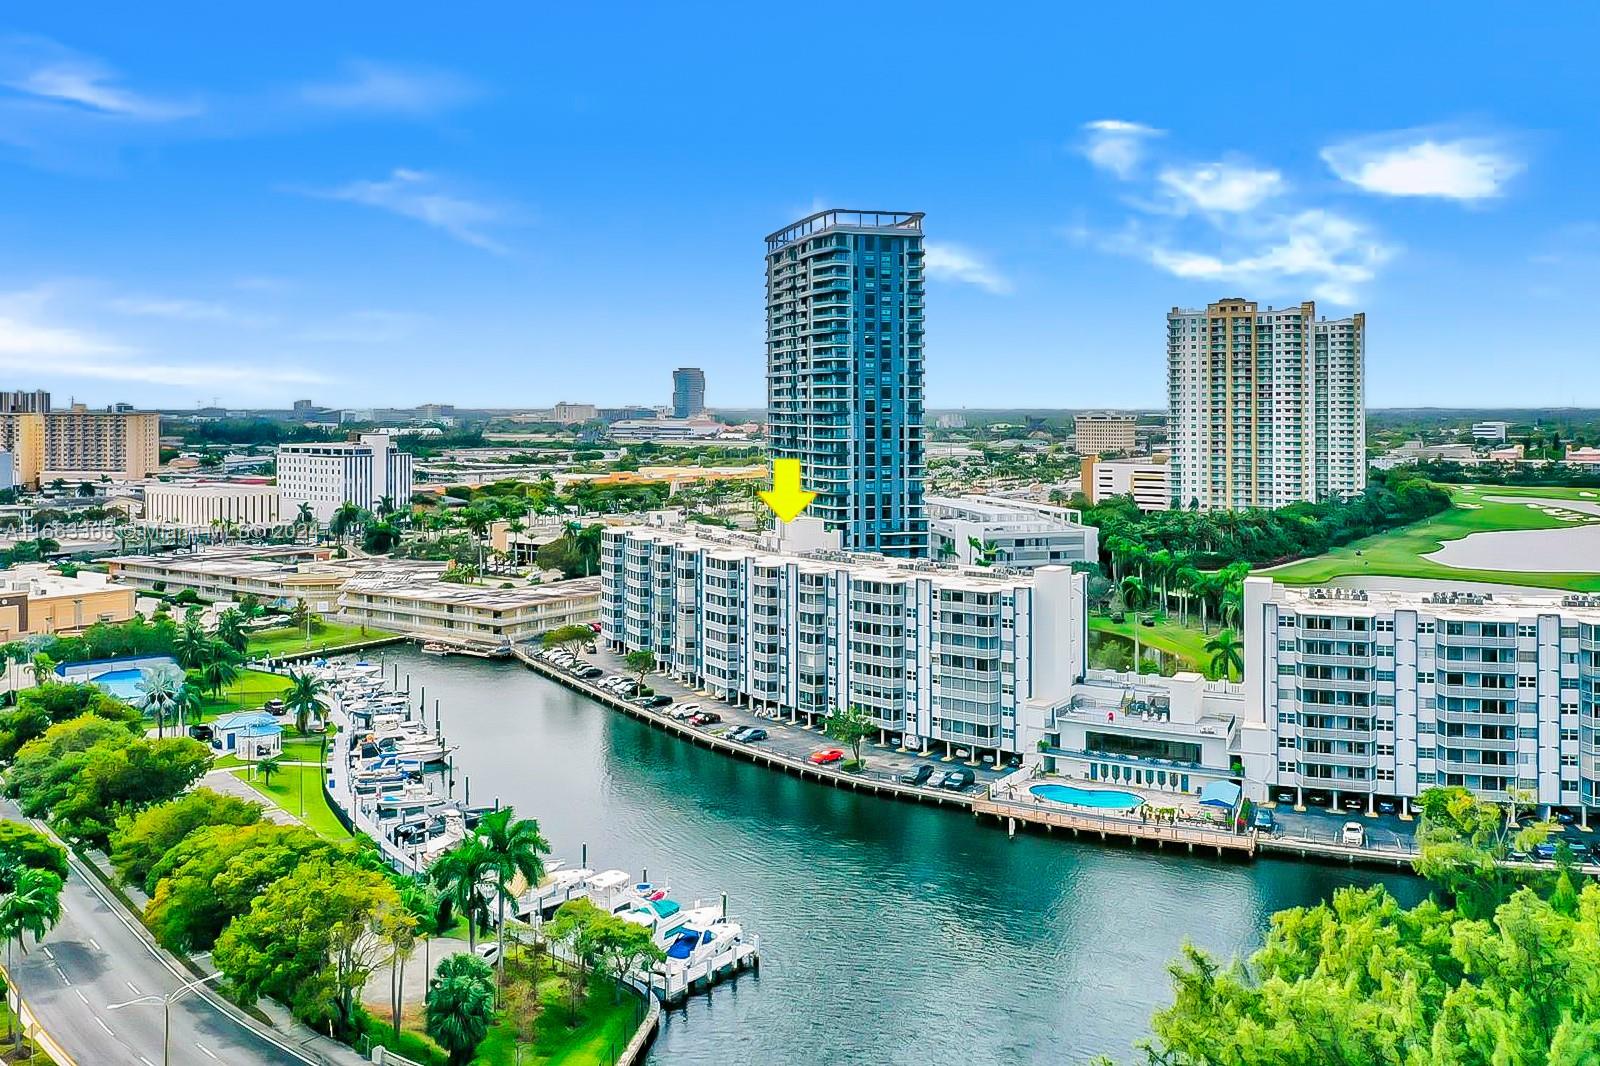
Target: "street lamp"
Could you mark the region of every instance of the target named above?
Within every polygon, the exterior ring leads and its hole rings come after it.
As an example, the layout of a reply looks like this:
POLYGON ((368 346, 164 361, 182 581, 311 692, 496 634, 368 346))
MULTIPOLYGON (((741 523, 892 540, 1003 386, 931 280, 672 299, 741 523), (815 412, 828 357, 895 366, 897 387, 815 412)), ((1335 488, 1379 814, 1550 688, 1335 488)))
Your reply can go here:
POLYGON ((189 991, 224 976, 219 972, 190 982, 164 996, 151 994, 108 1006, 109 1011, 133 1005, 156 1004, 163 1004, 164 1012, 163 1045, 163 1066, 169 1066, 170 1030, 170 1005, 189 991))

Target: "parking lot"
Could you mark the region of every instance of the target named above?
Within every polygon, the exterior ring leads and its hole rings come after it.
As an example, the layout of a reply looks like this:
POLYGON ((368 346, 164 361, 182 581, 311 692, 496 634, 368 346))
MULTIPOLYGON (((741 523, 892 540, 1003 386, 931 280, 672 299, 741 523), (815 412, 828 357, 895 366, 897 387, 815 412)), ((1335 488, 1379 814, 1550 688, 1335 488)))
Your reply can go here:
MULTIPOLYGON (((752 709, 734 706, 698 692, 662 673, 647 674, 646 684, 656 692, 672 697, 673 707, 659 709, 665 712, 689 703, 721 715, 721 722, 705 727, 707 732, 722 735, 741 727, 758 727, 768 732, 768 739, 756 743, 772 753, 803 761, 816 752, 831 748, 848 749, 819 729, 790 724, 785 720, 758 717, 752 709)), ((985 792, 988 782, 1009 771, 945 758, 935 754, 924 757, 915 752, 901 751, 870 742, 862 743, 864 769, 851 775, 865 781, 893 782, 922 763, 933 767, 932 780, 937 781, 942 773, 957 767, 971 768, 975 782, 960 792, 974 794, 985 792)), ((633 678, 637 675, 624 664, 623 657, 602 647, 581 657, 607 674, 633 678)), ((582 683, 594 685, 605 678, 582 683)))

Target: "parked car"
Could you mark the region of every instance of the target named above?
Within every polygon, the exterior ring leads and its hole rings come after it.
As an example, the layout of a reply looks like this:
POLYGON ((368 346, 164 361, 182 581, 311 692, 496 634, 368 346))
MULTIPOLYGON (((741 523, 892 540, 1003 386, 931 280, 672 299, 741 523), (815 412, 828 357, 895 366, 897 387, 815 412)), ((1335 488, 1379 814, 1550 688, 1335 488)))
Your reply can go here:
POLYGON ((671 711, 667 712, 669 717, 679 720, 688 720, 701 712, 702 708, 698 704, 690 703, 675 706, 671 711))
POLYGON ((933 773, 935 768, 930 764, 923 763, 916 766, 900 774, 898 779, 900 783, 910 785, 925 785, 933 773))
POLYGON ((590 666, 585 668, 578 672, 578 676, 582 679, 587 680, 593 680, 603 676, 603 670, 597 667, 590 666))
POLYGON ((768 731, 763 728, 751 726, 747 726, 734 730, 728 737, 740 743, 754 743, 768 739, 768 731))
POLYGON ((1271 834, 1276 828, 1275 818, 1272 811, 1258 806, 1255 810, 1252 821, 1253 826, 1259 831, 1271 834))
POLYGON ((1549 861, 1556 859, 1559 844, 1554 840, 1547 840, 1540 843, 1533 848, 1533 857, 1540 860, 1549 861))
POLYGON ((1397 811, 1397 806, 1392 800, 1381 800, 1376 803, 1376 808, 1379 813, 1385 815, 1394 815, 1397 811))
POLYGON ((716 724, 722 722, 722 717, 719 713, 712 711, 704 710, 695 714, 688 720, 690 724, 700 726, 716 724))
POLYGON ((975 779, 975 775, 972 769, 965 767, 959 767, 946 772, 939 784, 939 788, 946 790, 959 792, 971 785, 975 779))
POLYGON ((285 713, 287 709, 284 701, 279 698, 267 699, 263 705, 263 709, 269 713, 275 715, 281 715, 285 713))
POLYGON ((498 957, 498 944, 491 940, 477 946, 476 951, 477 956, 482 960, 487 963, 493 964, 498 957))
POLYGON ((1565 841, 1571 850, 1575 861, 1587 863, 1593 858, 1592 849, 1589 844, 1583 841, 1567 837, 1565 841))
POLYGON ((1341 830, 1340 841, 1342 845, 1352 847, 1361 847, 1365 845, 1365 828, 1360 822, 1350 821, 1344 824, 1341 830))
POLYGON ((1568 810, 1558 810, 1554 812, 1554 819, 1557 823, 1565 826, 1569 826, 1574 824, 1576 820, 1575 816, 1568 810))
POLYGON ((1293 790, 1281 789, 1274 793, 1274 801, 1281 804, 1293 804, 1295 799, 1295 794, 1293 790))
POLYGON ((205 742, 209 742, 213 740, 213 731, 211 726, 203 724, 198 724, 188 727, 187 734, 193 739, 205 742))
POLYGON ((1342 802, 1342 807, 1347 811, 1358 812, 1366 806, 1365 801, 1359 797, 1347 797, 1342 802))
POLYGON ((845 753, 841 748, 829 748, 813 752, 807 756, 807 761, 815 765, 828 765, 842 761, 845 753))
POLYGON ((658 709, 672 705, 673 701, 672 697, 668 695, 659 693, 649 697, 647 706, 658 709))

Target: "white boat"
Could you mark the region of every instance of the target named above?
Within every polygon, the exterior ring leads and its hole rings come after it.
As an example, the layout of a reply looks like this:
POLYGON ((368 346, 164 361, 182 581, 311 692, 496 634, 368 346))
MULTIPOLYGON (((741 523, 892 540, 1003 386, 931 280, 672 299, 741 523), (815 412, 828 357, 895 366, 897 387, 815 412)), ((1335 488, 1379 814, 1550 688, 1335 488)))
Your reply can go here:
POLYGON ((690 921, 683 924, 665 949, 666 959, 656 967, 656 972, 667 975, 695 970, 729 953, 743 943, 743 930, 741 925, 729 918, 718 915, 707 921, 690 921))

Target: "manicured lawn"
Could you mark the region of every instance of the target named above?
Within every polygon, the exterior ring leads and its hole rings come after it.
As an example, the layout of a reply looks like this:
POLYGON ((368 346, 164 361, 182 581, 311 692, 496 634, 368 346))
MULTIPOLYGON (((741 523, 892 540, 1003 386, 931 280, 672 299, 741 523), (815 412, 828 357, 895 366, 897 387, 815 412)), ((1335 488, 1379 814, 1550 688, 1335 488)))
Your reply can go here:
POLYGON ((250 635, 248 653, 251 657, 272 656, 310 652, 331 652, 343 647, 395 635, 386 631, 323 621, 319 626, 315 626, 308 641, 304 627, 289 626, 264 630, 250 635))
POLYGON ((1445 513, 1403 529, 1371 537, 1314 558, 1259 572, 1288 585, 1316 585, 1343 576, 1374 575, 1514 584, 1583 592, 1600 591, 1600 573, 1579 574, 1467 569, 1443 565, 1423 557, 1438 550, 1444 542, 1458 539, 1476 532, 1568 528, 1572 525, 1526 505, 1491 501, 1490 496, 1600 503, 1600 494, 1583 496, 1585 490, 1543 487, 1454 486, 1455 506, 1445 513))
POLYGON ((255 670, 242 670, 238 679, 223 691, 219 699, 206 694, 202 708, 202 720, 209 721, 221 714, 258 709, 269 699, 281 696, 290 686, 289 678, 283 676, 255 670))
MULTIPOLYGON (((541 1010, 534 1024, 533 1040, 525 1046, 520 1060, 523 1066, 610 1066, 628 1042, 641 1019, 642 1001, 633 993, 623 993, 619 1003, 607 979, 592 979, 590 994, 577 1010, 577 1026, 569 1025, 565 978, 547 975, 540 979, 538 988, 541 1010)), ((472 1061, 475 1066, 515 1066, 517 1034, 511 1023, 503 1021, 493 1027, 472 1061)))
POLYGON ((311 828, 320 834, 331 839, 349 839, 350 835, 339 822, 327 802, 322 789, 319 767, 314 766, 285 766, 272 777, 271 786, 266 785, 259 774, 253 774, 247 769, 235 770, 235 775, 253 787, 270 801, 292 814, 300 817, 302 789, 304 798, 304 821, 311 828))
POLYGON ((1175 656, 1184 661, 1189 669, 1203 673, 1210 655, 1204 650, 1204 645, 1216 633, 1207 634, 1199 629, 1180 625, 1175 622, 1160 622, 1152 626, 1140 625, 1131 612, 1123 623, 1114 623, 1109 616, 1095 615, 1089 618, 1090 632, 1120 637, 1131 642, 1133 630, 1137 626, 1139 643, 1142 647, 1156 649, 1175 656))

